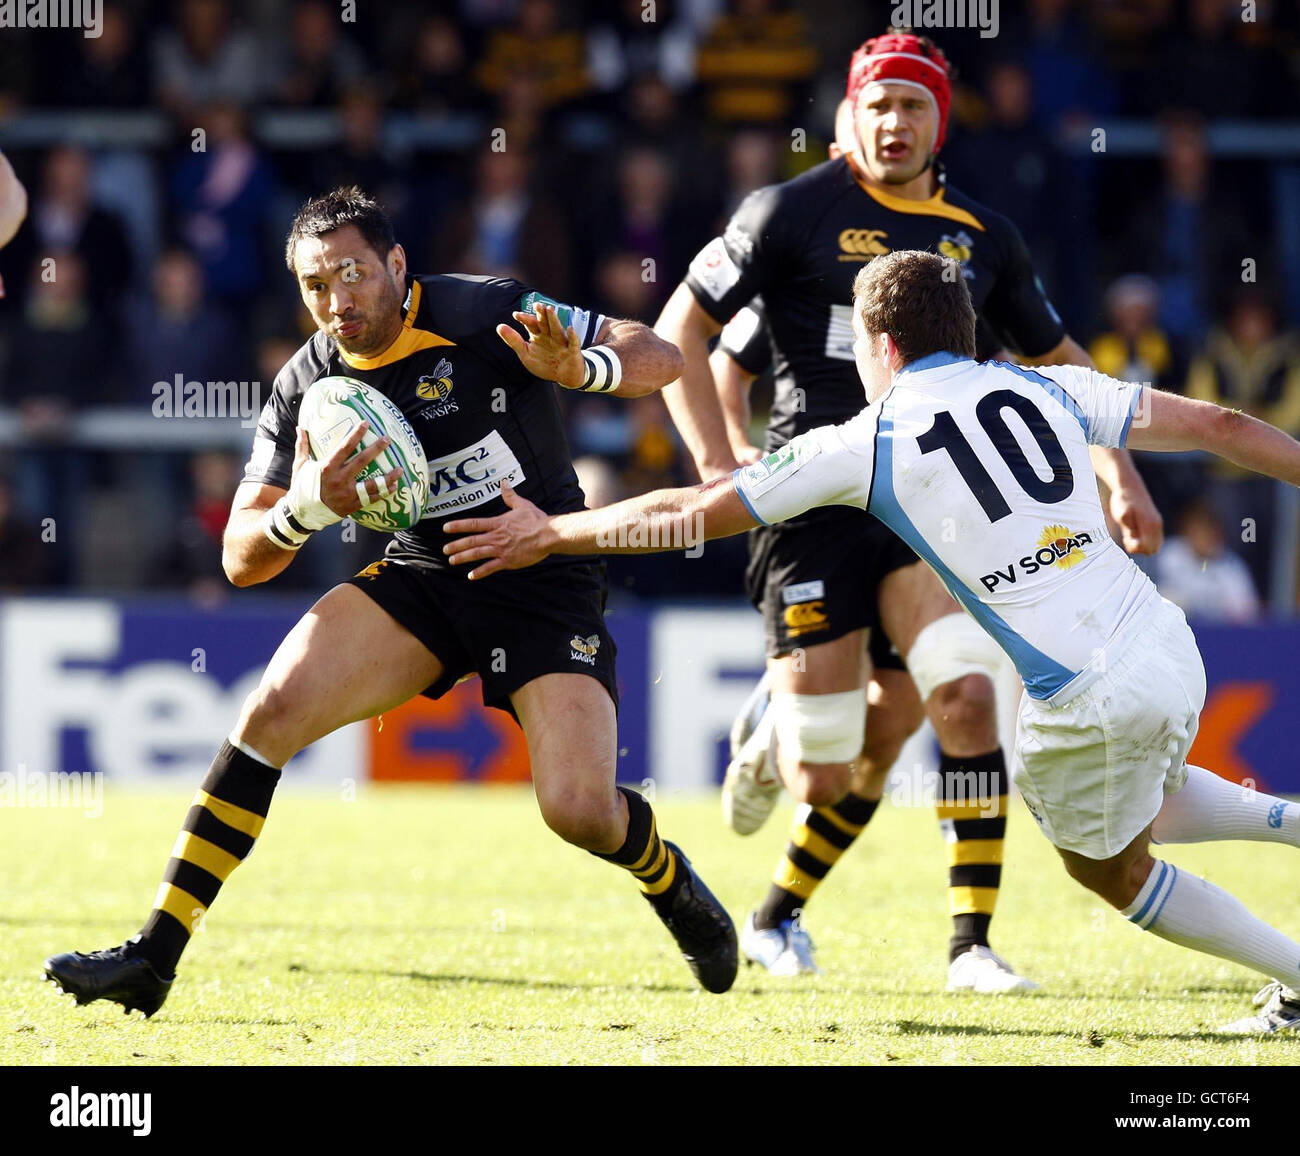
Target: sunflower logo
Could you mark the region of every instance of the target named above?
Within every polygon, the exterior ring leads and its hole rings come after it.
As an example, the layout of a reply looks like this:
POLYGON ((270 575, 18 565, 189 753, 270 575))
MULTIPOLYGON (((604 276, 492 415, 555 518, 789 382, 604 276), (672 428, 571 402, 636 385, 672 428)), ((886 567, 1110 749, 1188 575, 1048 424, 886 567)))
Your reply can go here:
POLYGON ((1054 524, 1045 527, 1038 540, 1038 546, 1049 548, 1056 554, 1055 564, 1064 570, 1072 567, 1084 560, 1085 556, 1077 536, 1064 525, 1054 524))

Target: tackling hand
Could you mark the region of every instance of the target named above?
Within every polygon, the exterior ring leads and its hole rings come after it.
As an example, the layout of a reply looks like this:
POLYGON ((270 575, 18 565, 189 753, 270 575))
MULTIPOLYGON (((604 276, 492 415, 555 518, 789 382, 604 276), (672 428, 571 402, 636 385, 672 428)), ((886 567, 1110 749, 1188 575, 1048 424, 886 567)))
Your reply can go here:
POLYGON ((468 574, 470 581, 483 578, 499 570, 520 569, 538 562, 549 554, 548 539, 549 517, 535 505, 515 492, 507 483, 502 483, 501 495, 509 509, 508 513, 490 518, 459 519, 447 522, 443 527, 446 532, 467 535, 446 544, 443 550, 454 566, 483 561, 468 574))

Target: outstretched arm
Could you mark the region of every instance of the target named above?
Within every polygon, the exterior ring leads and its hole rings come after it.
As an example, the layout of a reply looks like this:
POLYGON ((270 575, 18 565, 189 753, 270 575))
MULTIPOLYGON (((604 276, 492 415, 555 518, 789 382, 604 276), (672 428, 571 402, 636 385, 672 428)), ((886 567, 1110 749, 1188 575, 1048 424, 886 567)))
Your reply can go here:
POLYGON ((609 506, 550 517, 504 484, 501 492, 510 512, 493 518, 458 519, 445 524, 446 532, 467 535, 449 542, 443 549, 454 565, 481 562, 467 576, 474 581, 500 570, 526 568, 551 554, 644 553, 691 548, 705 541, 745 532, 759 524, 742 501, 730 476, 691 487, 653 491, 609 506))
POLYGON ((703 480, 729 475, 739 464, 733 451, 727 423, 710 367, 708 343, 722 328, 699 304, 689 287, 683 282, 662 309, 654 330, 682 351, 683 363, 677 378, 663 392, 663 398, 673 422, 692 456, 698 472, 703 480))
POLYGON ((1149 405, 1149 421, 1141 427, 1135 423, 1129 433, 1128 444, 1135 448, 1160 451, 1206 450, 1248 469, 1300 487, 1300 442, 1275 427, 1239 411, 1153 389, 1147 386, 1140 405, 1149 405))
POLYGON ((618 363, 617 384, 608 387, 613 363, 590 348, 584 353, 577 330, 562 323, 556 306, 538 301, 531 312, 516 312, 511 316, 526 330, 526 338, 504 323, 496 331, 530 373, 568 389, 601 392, 631 398, 644 396, 661 390, 682 372, 683 360, 676 347, 656 335, 652 329, 637 321, 605 319, 595 339, 599 347, 612 352, 618 363), (594 363, 604 376, 593 382, 588 363, 594 363))

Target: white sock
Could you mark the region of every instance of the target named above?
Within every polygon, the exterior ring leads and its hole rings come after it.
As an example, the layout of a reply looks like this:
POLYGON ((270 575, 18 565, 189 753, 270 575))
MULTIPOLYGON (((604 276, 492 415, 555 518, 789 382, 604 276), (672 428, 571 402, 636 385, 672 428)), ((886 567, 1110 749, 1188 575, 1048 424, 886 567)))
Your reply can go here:
POLYGON ((1187 843, 1217 840, 1239 840, 1277 842, 1300 846, 1300 806, 1226 780, 1201 767, 1188 765, 1188 777, 1182 790, 1166 797, 1152 827, 1152 839, 1159 843, 1187 843))
POLYGON ((1136 899, 1121 913, 1137 926, 1171 942, 1236 962, 1279 980, 1293 989, 1300 988, 1300 945, 1254 916, 1233 895, 1208 882, 1158 859, 1136 899))

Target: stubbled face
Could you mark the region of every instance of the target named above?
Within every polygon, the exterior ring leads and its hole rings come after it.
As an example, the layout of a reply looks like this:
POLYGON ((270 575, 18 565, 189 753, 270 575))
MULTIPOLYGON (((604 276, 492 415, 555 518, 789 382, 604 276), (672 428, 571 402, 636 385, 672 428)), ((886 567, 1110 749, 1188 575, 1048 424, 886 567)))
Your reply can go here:
POLYGON ((355 356, 367 357, 379 354, 391 344, 401 329, 406 261, 401 245, 395 245, 386 258, 374 252, 356 227, 350 225, 315 238, 306 238, 298 242, 293 259, 301 295, 318 328, 336 341, 343 350, 355 356))
POLYGON ((854 123, 861 148, 859 159, 873 180, 886 184, 905 184, 915 179, 925 171, 938 131, 938 113, 934 102, 915 86, 889 81, 867 84, 858 95, 854 110, 854 123))
POLYGON ((853 308, 852 325, 854 336, 853 352, 855 361, 868 403, 875 401, 887 391, 892 381, 892 374, 882 349, 883 339, 881 335, 869 335, 862 324, 861 311, 855 301, 853 308))

